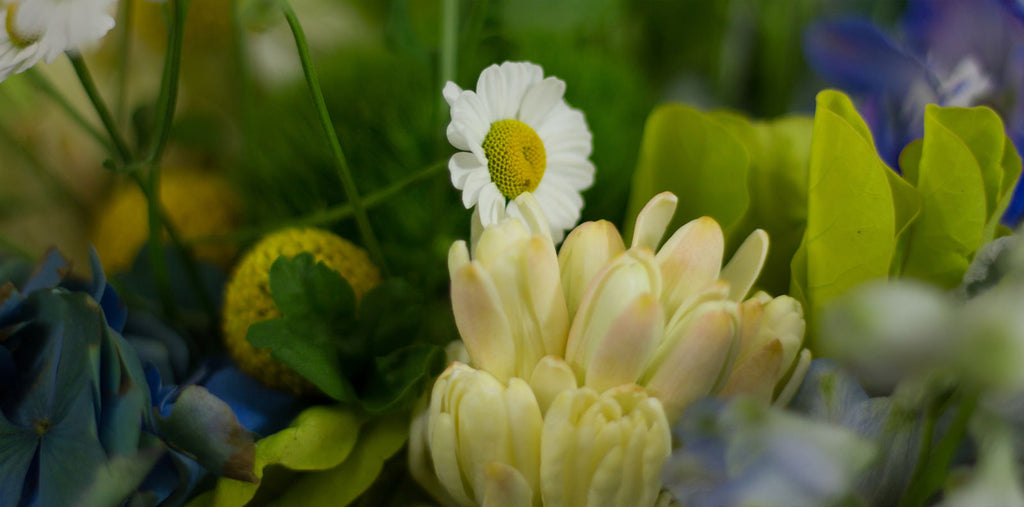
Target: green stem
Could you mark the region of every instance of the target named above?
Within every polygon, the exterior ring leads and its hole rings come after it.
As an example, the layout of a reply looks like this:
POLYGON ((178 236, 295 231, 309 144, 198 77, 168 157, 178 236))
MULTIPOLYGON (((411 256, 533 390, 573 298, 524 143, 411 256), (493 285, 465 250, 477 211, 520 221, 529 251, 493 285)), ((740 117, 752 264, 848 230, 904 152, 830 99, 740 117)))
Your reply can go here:
MULTIPOLYGON (((236 230, 227 234, 206 236, 187 240, 191 244, 223 243, 228 242, 247 242, 262 236, 271 231, 287 227, 314 226, 328 225, 350 217, 354 214, 354 208, 347 203, 319 211, 305 216, 269 225, 236 230)), ((408 186, 414 183, 440 173, 446 168, 446 162, 439 162, 392 184, 386 188, 370 194, 366 196, 363 202, 367 208, 371 208, 388 200, 408 186)))
POLYGON ((115 107, 115 117, 119 120, 124 120, 124 114, 126 107, 129 61, 131 57, 133 8, 135 2, 131 1, 125 1, 121 3, 119 16, 120 20, 120 37, 118 42, 119 54, 119 62, 116 75, 117 89, 117 101, 115 107))
POLYGON ((93 105, 104 127, 107 131, 114 146, 116 155, 123 164, 133 159, 131 153, 117 129, 113 119, 92 78, 83 58, 77 52, 70 51, 66 53, 86 93, 93 105))
POLYGON ((34 68, 26 72, 26 76, 34 85, 38 89, 48 96, 62 109, 63 109, 70 119, 81 127, 86 133, 92 137, 108 152, 113 153, 113 147, 110 141, 83 116, 53 85, 41 72, 34 68))
POLYGON ((321 125, 326 136, 336 163, 339 176, 347 197, 352 206, 355 219, 365 246, 375 260, 384 275, 388 272, 386 262, 377 239, 369 222, 368 216, 352 175, 331 120, 312 60, 305 35, 297 16, 287 0, 281 0, 280 6, 293 34, 306 80, 314 101, 321 125))
POLYGON ((902 507, 923 505, 942 487, 947 475, 949 464, 967 431, 969 421, 977 405, 978 395, 960 393, 958 406, 954 418, 937 444, 932 448, 935 424, 942 411, 935 407, 929 407, 925 426, 922 430, 921 446, 927 449, 923 452, 919 450, 917 462, 909 484, 900 501, 902 507))
MULTIPOLYGON (((146 161, 149 168, 148 181, 140 184, 147 196, 149 229, 150 259, 155 281, 158 287, 162 306, 167 314, 173 318, 178 317, 179 313, 175 305, 164 251, 162 247, 164 224, 160 200, 160 159, 168 139, 176 105, 185 19, 188 7, 188 0, 170 0, 170 17, 167 49, 161 81, 161 87, 156 106, 157 112, 154 141, 146 161)), ((182 260, 187 264, 192 262, 191 257, 184 255, 182 260)), ((199 285, 193 288, 201 295, 203 288, 199 285)))
POLYGON ((440 55, 440 77, 442 85, 447 82, 455 80, 457 49, 458 21, 459 0, 442 0, 440 55))

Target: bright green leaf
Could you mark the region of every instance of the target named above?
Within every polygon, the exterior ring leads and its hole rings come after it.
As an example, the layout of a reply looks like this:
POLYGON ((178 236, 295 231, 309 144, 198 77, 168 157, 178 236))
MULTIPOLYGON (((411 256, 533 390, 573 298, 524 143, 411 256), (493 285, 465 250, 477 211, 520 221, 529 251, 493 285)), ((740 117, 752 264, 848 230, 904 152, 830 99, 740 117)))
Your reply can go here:
POLYGON ((824 91, 818 95, 810 157, 807 228, 799 259, 794 259, 794 269, 806 269, 805 273, 793 273, 794 281, 805 284, 790 291, 804 294, 810 307, 807 312, 809 316, 823 303, 841 294, 851 287, 864 281, 887 276, 895 252, 898 215, 888 174, 890 170, 878 157, 868 128, 845 95, 834 91, 824 91))
POLYGON ((333 399, 345 402, 355 401, 357 396, 338 358, 336 344, 332 341, 330 330, 316 326, 311 321, 296 321, 287 316, 253 323, 248 329, 247 340, 256 348, 269 348, 273 358, 288 366, 301 376, 315 385, 333 399))
MULTIPOLYGON (((262 480, 265 466, 280 465, 292 470, 315 471, 331 469, 346 461, 360 439, 361 419, 351 411, 337 405, 333 406, 314 406, 300 413, 289 427, 258 441, 256 445, 254 474, 262 480)), ((220 477, 214 490, 198 496, 189 503, 189 507, 239 507, 248 503, 255 495, 261 485, 220 477)))
POLYGON ((994 112, 985 108, 963 109, 929 105, 926 110, 924 120, 925 135, 917 171, 917 188, 922 198, 922 209, 920 217, 909 232, 903 275, 938 283, 941 287, 952 288, 960 282, 974 253, 982 244, 986 223, 995 211, 1002 178, 1002 161, 1005 138, 1001 122, 994 112))
POLYGON ((410 405, 419 397, 424 383, 442 371, 446 361, 445 351, 440 347, 432 345, 413 345, 396 351, 386 356, 375 358, 375 369, 363 398, 363 406, 370 412, 379 413, 410 405))
MULTIPOLYGON (((678 209, 668 229, 673 231, 690 220, 703 216, 711 216, 726 230, 733 226, 747 210, 749 202, 746 180, 750 160, 744 145, 715 117, 679 104, 661 105, 653 111, 647 121, 631 192, 628 217, 635 217, 650 198, 663 191, 671 191, 679 197, 678 209)), ((632 232, 633 220, 627 219, 625 229, 627 237, 632 232)))
POLYGON ((269 281, 272 297, 283 315, 297 319, 310 319, 340 321, 353 318, 355 310, 355 295, 349 283, 337 272, 322 262, 317 262, 311 253, 303 253, 293 258, 281 256, 272 265, 269 274, 269 281))

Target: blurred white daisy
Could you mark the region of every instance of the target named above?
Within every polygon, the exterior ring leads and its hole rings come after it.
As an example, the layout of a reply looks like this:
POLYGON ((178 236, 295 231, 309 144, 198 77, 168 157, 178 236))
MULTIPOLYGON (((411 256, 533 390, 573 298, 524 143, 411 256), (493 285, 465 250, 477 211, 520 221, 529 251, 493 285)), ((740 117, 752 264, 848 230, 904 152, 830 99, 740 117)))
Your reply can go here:
POLYGON ((514 199, 523 192, 532 192, 550 224, 552 238, 557 242, 578 222, 583 202, 580 192, 593 184, 595 168, 589 159, 592 148, 591 137, 583 113, 568 106, 564 100, 565 82, 554 77, 544 78, 542 67, 526 62, 507 62, 485 68, 478 80, 476 90, 463 90, 451 81, 446 84, 443 94, 451 109, 451 121, 446 131, 452 145, 461 151, 450 157, 449 168, 454 186, 462 192, 463 203, 467 209, 476 206, 474 219, 486 226, 497 223, 505 214, 521 217, 514 199))
POLYGON ((10 1, 0 0, 4 29, 0 34, 0 82, 13 74, 22 72, 33 66, 41 60, 51 63, 63 52, 76 49, 81 45, 101 38, 116 24, 107 10, 116 0, 32 0, 10 1))

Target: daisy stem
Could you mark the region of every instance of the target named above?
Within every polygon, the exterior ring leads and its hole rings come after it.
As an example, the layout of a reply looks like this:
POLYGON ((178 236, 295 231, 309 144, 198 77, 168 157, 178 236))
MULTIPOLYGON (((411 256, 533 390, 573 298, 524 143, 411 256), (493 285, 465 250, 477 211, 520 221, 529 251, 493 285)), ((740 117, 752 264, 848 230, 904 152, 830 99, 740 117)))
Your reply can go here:
POLYGON ((114 146, 116 155, 123 164, 133 159, 131 153, 118 130, 108 109, 94 82, 82 56, 73 50, 66 53, 88 97, 92 103, 104 127, 107 131, 114 146))
POLYGON ((126 104, 126 94, 128 82, 128 66, 131 55, 132 37, 131 39, 134 1, 125 1, 120 3, 120 27, 121 31, 118 43, 119 56, 116 76, 117 90, 117 101, 115 107, 115 118, 123 121, 126 104))
POLYGON ((382 273, 386 276, 389 270, 377 239, 372 229, 364 206, 331 120, 312 60, 306 37, 296 14, 287 0, 281 0, 279 4, 293 34, 306 80, 315 104, 321 125, 326 136, 336 163, 340 179, 347 197, 352 207, 354 216, 362 238, 364 245, 373 257, 382 273))
POLYGON ((447 82, 455 80, 456 68, 458 20, 459 0, 442 0, 440 55, 440 77, 442 85, 447 82))
POLYGON ((25 73, 27 77, 34 85, 38 89, 51 98, 60 108, 64 110, 71 120, 81 127, 86 133, 92 137, 108 152, 112 152, 113 148, 111 142, 78 111, 53 85, 42 73, 35 68, 32 68, 25 73))

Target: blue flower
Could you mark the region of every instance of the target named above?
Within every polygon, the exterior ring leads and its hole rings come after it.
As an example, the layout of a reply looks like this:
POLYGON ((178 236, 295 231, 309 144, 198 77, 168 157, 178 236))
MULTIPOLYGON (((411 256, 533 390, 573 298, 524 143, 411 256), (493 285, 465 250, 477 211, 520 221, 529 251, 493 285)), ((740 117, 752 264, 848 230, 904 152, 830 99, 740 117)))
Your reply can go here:
MULTIPOLYGON (((891 167, 896 168, 900 152, 910 142, 923 136, 924 105, 931 103, 952 107, 988 105, 1002 115, 1008 134, 1019 151, 1024 147, 1024 5, 1018 0, 910 0, 897 34, 893 37, 866 20, 844 19, 817 22, 808 27, 804 39, 804 50, 809 63, 826 81, 859 97, 861 112, 871 127, 879 152, 891 167)), ((1009 225, 1016 224, 1024 213, 1024 185, 1018 184, 1012 201, 1002 220, 1009 225)))

